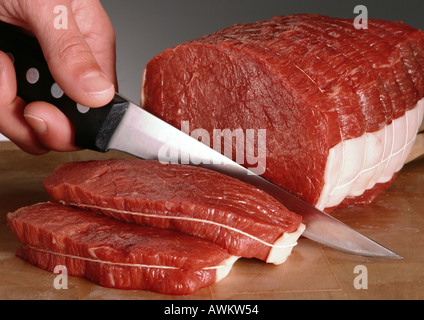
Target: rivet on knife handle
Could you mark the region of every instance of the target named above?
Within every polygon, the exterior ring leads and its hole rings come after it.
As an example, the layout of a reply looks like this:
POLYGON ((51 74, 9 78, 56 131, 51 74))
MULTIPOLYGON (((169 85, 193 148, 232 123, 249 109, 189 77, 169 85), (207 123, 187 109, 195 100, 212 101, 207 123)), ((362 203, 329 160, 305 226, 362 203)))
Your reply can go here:
POLYGON ((37 40, 24 30, 18 27, 10 25, 0 21, 0 49, 9 55, 14 63, 17 81, 17 94, 27 102, 40 101, 48 102, 58 107, 71 121, 75 129, 75 144, 79 147, 102 152, 106 152, 109 141, 118 125, 128 108, 129 102, 117 94, 110 103, 103 107, 99 108, 85 108, 81 106, 64 94, 53 78, 50 72, 42 51, 37 40))

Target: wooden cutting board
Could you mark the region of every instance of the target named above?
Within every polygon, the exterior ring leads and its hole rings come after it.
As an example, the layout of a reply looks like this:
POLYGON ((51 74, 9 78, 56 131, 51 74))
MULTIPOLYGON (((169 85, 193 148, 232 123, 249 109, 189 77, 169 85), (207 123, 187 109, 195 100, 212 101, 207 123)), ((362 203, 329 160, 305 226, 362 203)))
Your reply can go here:
POLYGON ((387 191, 380 195, 372 205, 365 207, 347 208, 333 213, 337 218, 403 256, 403 260, 389 260, 356 256, 337 251, 320 245, 302 237, 292 255, 285 264, 278 266, 268 265, 258 260, 242 259, 237 261, 227 278, 212 286, 201 290, 192 297, 172 297, 144 291, 125 291, 102 288, 83 279, 68 277, 68 289, 55 289, 54 282, 57 275, 39 269, 15 257, 15 252, 19 244, 6 225, 6 214, 23 206, 49 200, 42 186, 42 179, 62 162, 119 157, 130 157, 117 153, 102 155, 87 151, 72 153, 52 153, 37 157, 28 155, 19 150, 9 142, 0 142, 0 299, 204 299, 265 299, 269 300, 282 299, 424 299, 424 158, 419 158, 405 166, 393 186, 387 191))

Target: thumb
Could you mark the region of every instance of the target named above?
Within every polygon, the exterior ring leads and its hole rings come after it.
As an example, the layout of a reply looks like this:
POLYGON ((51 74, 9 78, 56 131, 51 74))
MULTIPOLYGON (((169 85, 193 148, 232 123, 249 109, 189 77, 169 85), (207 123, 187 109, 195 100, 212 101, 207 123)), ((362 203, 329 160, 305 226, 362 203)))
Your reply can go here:
POLYGON ((33 16, 30 20, 31 28, 35 34, 42 48, 51 73, 53 77, 64 92, 73 100, 82 105, 89 107, 100 107, 105 105, 111 101, 115 92, 114 83, 108 78, 100 67, 83 35, 80 31, 72 13, 70 4, 66 6, 61 5, 63 17, 67 23, 66 28, 61 28, 55 25, 55 18, 59 18, 55 14, 55 1, 49 1, 44 3, 53 7, 41 10, 42 17, 33 16))

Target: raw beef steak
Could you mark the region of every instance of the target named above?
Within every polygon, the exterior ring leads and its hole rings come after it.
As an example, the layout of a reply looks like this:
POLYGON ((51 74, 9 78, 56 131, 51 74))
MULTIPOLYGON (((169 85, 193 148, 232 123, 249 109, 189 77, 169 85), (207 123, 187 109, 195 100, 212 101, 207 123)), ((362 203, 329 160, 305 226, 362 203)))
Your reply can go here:
POLYGON ((234 26, 166 50, 152 59, 147 66, 144 76, 141 102, 143 107, 178 128, 187 120, 192 129, 206 129, 212 137, 215 129, 234 131, 240 129, 267 129, 267 156, 264 177, 321 209, 330 209, 348 204, 369 203, 384 189, 390 185, 410 152, 423 117, 424 107, 424 47, 423 32, 399 22, 369 20, 369 30, 356 30, 353 21, 316 15, 291 15, 274 17, 270 20, 234 26))
POLYGON ((60 166, 44 180, 44 186, 53 201, 101 213, 122 220, 155 227, 172 229, 209 240, 223 247, 232 255, 249 258, 253 257, 275 264, 283 263, 290 254, 298 239, 304 230, 304 226, 301 222, 301 216, 291 212, 268 194, 252 186, 235 179, 216 172, 198 167, 170 164, 164 165, 157 161, 112 159, 114 160, 66 163, 60 166))
POLYGON ((43 269, 51 271, 58 265, 66 266, 69 275, 86 278, 102 286, 120 289, 139 289, 174 295, 185 295, 194 293, 199 289, 213 284, 227 275, 236 259, 220 247, 208 241, 168 230, 153 228, 122 222, 90 212, 53 203, 43 203, 19 209, 7 215, 8 225, 22 244, 17 253, 18 256, 43 269))

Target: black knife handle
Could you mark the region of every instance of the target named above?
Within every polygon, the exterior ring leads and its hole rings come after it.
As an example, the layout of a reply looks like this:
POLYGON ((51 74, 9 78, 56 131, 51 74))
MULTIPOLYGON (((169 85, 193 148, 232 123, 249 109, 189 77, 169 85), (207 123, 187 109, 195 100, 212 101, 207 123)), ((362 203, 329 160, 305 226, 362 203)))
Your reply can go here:
POLYGON ((17 94, 28 103, 35 101, 43 101, 51 103, 60 109, 71 121, 75 129, 75 145, 82 148, 103 152, 108 151, 108 145, 111 138, 123 117, 129 106, 129 101, 118 94, 116 94, 111 102, 105 106, 100 108, 86 108, 81 106, 64 94, 56 83, 51 74, 38 41, 28 33, 22 29, 5 23, 0 21, 0 50, 8 54, 14 62, 17 81, 17 94))

